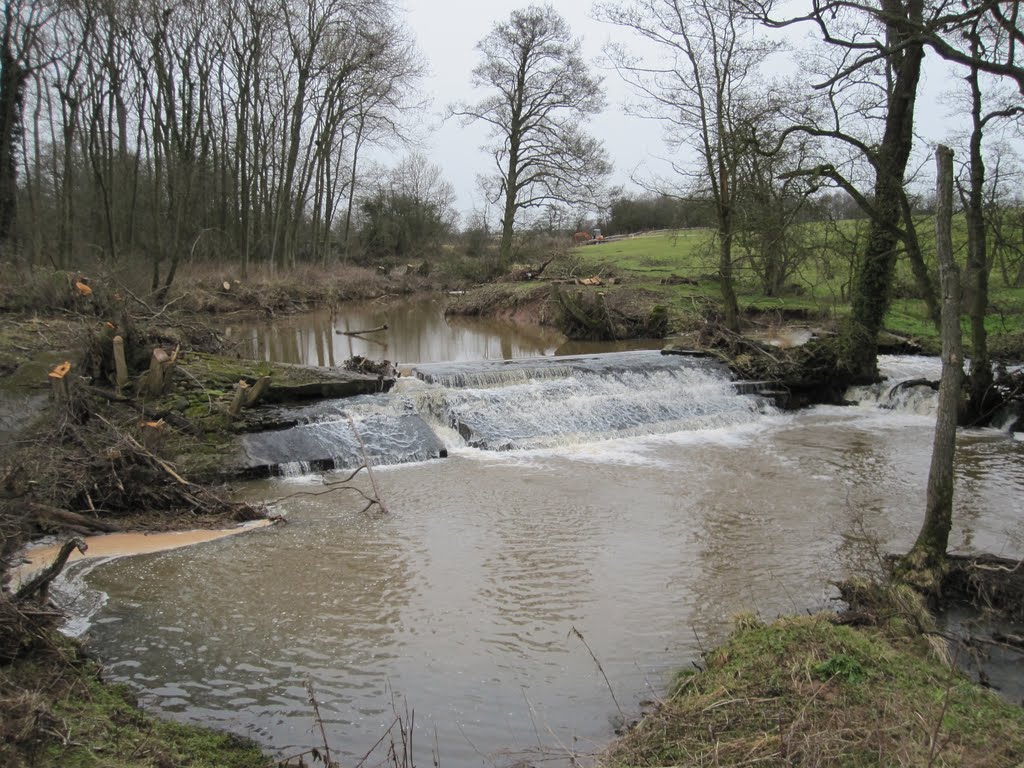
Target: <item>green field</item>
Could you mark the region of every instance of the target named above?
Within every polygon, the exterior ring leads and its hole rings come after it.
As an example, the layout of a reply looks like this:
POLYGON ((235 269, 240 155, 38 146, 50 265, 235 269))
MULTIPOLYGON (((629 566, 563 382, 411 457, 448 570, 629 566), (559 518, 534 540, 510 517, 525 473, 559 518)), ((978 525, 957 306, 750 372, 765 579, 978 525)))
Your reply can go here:
MULTIPOLYGON (((575 248, 571 254, 576 275, 618 276, 627 284, 640 286, 660 296, 668 306, 678 312, 692 311, 696 296, 718 300, 716 268, 718 258, 713 232, 705 228, 633 236, 575 248), (696 279, 699 284, 666 285, 662 282, 673 276, 696 279)), ((826 237, 820 225, 806 225, 806 255, 786 282, 786 288, 780 295, 765 296, 758 274, 740 250, 736 251, 735 279, 740 309, 750 312, 777 310, 804 310, 823 321, 836 320, 847 312, 852 268, 866 229, 865 222, 846 221, 826 237)), ((896 334, 933 342, 937 337, 918 292, 908 261, 901 257, 895 274, 892 306, 886 320, 886 329, 896 334)), ((998 269, 992 270, 989 315, 986 325, 992 336, 1011 336, 1024 333, 1024 287, 1008 287, 998 269)), ((922 244, 927 253, 934 253, 934 236, 929 227, 920 227, 922 244)), ((957 256, 962 263, 966 246, 962 225, 955 230, 957 256)))

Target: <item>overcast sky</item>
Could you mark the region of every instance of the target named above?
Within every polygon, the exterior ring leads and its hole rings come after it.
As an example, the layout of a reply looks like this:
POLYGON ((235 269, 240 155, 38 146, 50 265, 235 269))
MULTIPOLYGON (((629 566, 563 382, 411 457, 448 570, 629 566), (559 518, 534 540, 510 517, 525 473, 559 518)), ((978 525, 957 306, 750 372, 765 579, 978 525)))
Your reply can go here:
MULTIPOLYGON (((513 10, 529 6, 529 0, 404 0, 405 17, 430 70, 422 86, 431 103, 418 129, 421 139, 419 149, 435 164, 441 167, 446 178, 454 185, 463 219, 484 199, 476 184, 477 175, 491 172, 494 162, 481 148, 489 139, 482 124, 465 126, 457 119, 441 121, 445 107, 453 102, 478 100, 484 93, 473 91, 470 84, 471 71, 480 59, 475 46, 499 21, 507 20, 513 10)), ((634 47, 639 43, 625 31, 592 19, 592 0, 561 0, 553 5, 566 20, 575 36, 582 38, 584 57, 604 79, 607 105, 604 112, 594 118, 589 128, 592 134, 603 141, 615 168, 611 183, 630 187, 630 177, 648 178, 666 165, 661 159, 669 153, 663 144, 661 127, 657 122, 626 114, 624 106, 633 96, 615 72, 599 69, 598 61, 609 38, 624 41, 634 47)), ((949 108, 939 102, 939 94, 948 84, 948 69, 930 54, 918 104, 917 131, 928 141, 945 140, 955 121, 949 114, 949 108)), ((386 154, 377 158, 390 166, 399 158, 386 154)))
MULTIPOLYGON (((476 186, 476 177, 491 170, 494 161, 480 148, 489 141, 483 125, 464 126, 457 118, 442 123, 442 114, 446 105, 460 101, 474 102, 483 96, 483 91, 473 91, 470 82, 471 72, 480 59, 475 44, 490 32, 496 22, 508 19, 512 11, 529 5, 528 1, 494 0, 485 3, 478 0, 405 0, 406 18, 431 72, 422 86, 432 103, 421 132, 423 138, 421 149, 455 187, 460 211, 466 214, 481 203, 482 195, 476 186)), ((607 101, 606 109, 590 125, 590 132, 604 142, 615 168, 613 183, 627 183, 631 172, 654 156, 664 155, 660 127, 651 121, 625 115, 623 106, 628 91, 614 72, 602 72, 595 67, 593 71, 603 75, 607 101)), ((590 18, 591 0, 560 0, 554 7, 566 20, 574 35, 582 38, 585 59, 591 63, 600 56, 603 45, 614 34, 623 37, 619 30, 590 18)))

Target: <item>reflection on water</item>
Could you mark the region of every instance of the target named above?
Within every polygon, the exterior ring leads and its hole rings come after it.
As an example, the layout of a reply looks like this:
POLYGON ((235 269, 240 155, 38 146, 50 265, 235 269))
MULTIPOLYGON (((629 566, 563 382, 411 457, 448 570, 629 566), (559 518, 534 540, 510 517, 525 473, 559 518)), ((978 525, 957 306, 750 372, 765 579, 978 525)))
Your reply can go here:
POLYGON ((505 359, 661 348, 665 342, 658 340, 633 340, 616 343, 572 342, 554 329, 538 326, 516 326, 490 318, 444 317, 444 300, 428 298, 415 301, 376 301, 347 304, 339 315, 326 310, 275 319, 228 324, 224 330, 226 337, 236 343, 240 356, 269 361, 321 366, 338 366, 354 355, 400 363, 505 359), (344 331, 359 331, 377 328, 388 325, 386 330, 355 336, 345 335, 344 331))
MULTIPOLYGON (((922 516, 933 420, 866 408, 822 408, 794 415, 766 416, 739 426, 499 454, 460 448, 447 461, 388 468, 375 475, 392 513, 362 516, 347 495, 291 496, 280 502, 291 524, 183 550, 112 562, 91 572, 89 585, 110 595, 91 629, 95 649, 110 662, 111 676, 140 687, 144 702, 173 717, 230 727, 284 752, 315 743, 304 680, 313 679, 331 743, 349 759, 359 759, 390 722, 393 696, 414 707, 425 762, 436 738, 442 764, 468 768, 499 752, 594 750, 610 738, 616 712, 601 673, 572 628, 584 635, 626 711, 663 689, 668 671, 691 660, 728 630, 733 614, 751 610, 765 617, 826 607, 858 533, 872 531, 882 552, 904 550, 913 540, 922 516)), ((1020 557, 1019 500, 1024 494, 1024 445, 995 432, 967 432, 960 441, 953 548, 970 547, 1020 557)), ((259 500, 324 489, 318 477, 251 484, 244 493, 259 500)))

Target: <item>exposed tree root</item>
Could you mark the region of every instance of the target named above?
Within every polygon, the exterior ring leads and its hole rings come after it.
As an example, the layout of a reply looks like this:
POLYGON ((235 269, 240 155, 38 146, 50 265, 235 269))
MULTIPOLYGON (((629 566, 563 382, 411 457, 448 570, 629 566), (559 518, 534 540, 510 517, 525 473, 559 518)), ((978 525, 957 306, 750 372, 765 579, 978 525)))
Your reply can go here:
POLYGON ((942 592, 944 600, 962 600, 979 607, 989 609, 1014 621, 1024 621, 1024 561, 1007 559, 991 555, 949 555, 947 559, 947 565, 942 583, 942 592))

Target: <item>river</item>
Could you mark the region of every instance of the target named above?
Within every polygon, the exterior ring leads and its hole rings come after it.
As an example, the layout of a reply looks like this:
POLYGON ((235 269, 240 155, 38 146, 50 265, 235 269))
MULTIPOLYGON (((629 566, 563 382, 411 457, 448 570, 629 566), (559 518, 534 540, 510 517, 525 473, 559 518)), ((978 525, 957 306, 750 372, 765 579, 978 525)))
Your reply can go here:
MULTIPOLYGON (((595 436, 589 430, 512 451, 471 448, 454 431, 437 426, 449 458, 376 468, 375 477, 389 511, 362 513, 360 500, 324 485, 341 474, 307 475, 252 483, 239 490, 243 498, 272 501, 290 523, 179 550, 80 565, 65 590, 95 652, 105 661, 111 679, 131 683, 147 706, 165 716, 222 727, 254 737, 282 756, 317 744, 306 684, 311 681, 332 749, 352 765, 378 740, 398 711, 415 710, 416 760, 460 768, 594 753, 611 738, 617 723, 663 692, 671 670, 694 661, 728 631, 734 615, 749 611, 764 618, 828 608, 835 593, 829 582, 872 561, 872 548, 899 552, 912 542, 922 515, 934 419, 929 393, 907 393, 895 409, 882 409, 866 391, 860 407, 821 407, 786 415, 733 392, 729 383, 688 382, 694 401, 738 403, 691 421, 595 436)), ((962 431, 958 448, 954 547, 1019 557, 1024 551, 1020 501, 1024 494, 1024 444, 997 430, 962 431)), ((432 338, 386 341, 398 361, 524 357, 565 351, 561 340, 544 332, 503 331, 489 324, 430 325, 421 318, 412 331, 432 338), (461 334, 472 342, 461 347, 450 339, 461 334)), ((590 409, 595 412, 640 408, 605 377, 592 387, 560 394, 535 382, 483 390, 474 413, 500 398, 504 414, 590 409)), ((340 319, 313 319, 311 328, 295 324, 287 337, 320 338, 323 358, 371 351, 333 348, 340 319)), ((937 361, 885 357, 883 365, 895 379, 938 374, 937 361)), ((683 397, 658 373, 640 404, 683 397)), ((384 316, 396 334, 395 313, 367 313, 345 321, 375 327, 384 316)), ((258 327, 235 332, 275 356, 258 327)), ((409 381, 395 397, 411 397, 434 385, 409 381)))

